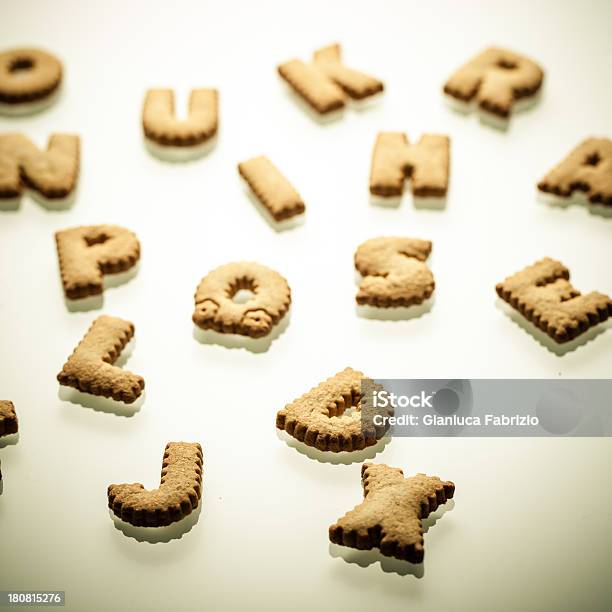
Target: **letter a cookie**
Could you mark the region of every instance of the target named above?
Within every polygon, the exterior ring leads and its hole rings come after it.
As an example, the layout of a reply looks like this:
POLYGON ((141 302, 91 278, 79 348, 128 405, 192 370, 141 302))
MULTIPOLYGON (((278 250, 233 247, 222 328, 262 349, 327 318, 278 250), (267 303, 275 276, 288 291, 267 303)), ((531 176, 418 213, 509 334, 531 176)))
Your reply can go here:
POLYGON ((383 555, 415 563, 422 563, 424 556, 424 544, 422 522, 427 516, 454 495, 455 485, 449 481, 443 481, 438 477, 419 474, 405 479, 401 469, 393 468, 383 464, 363 464, 362 469, 362 482, 364 490, 364 501, 348 513, 329 528, 329 540, 334 543, 362 550, 378 548, 383 555))
POLYGON ((612 207, 612 140, 605 138, 588 138, 571 151, 569 155, 549 172, 538 184, 538 189, 542 192, 555 195, 569 202, 574 192, 583 193, 591 204, 599 204, 612 207))

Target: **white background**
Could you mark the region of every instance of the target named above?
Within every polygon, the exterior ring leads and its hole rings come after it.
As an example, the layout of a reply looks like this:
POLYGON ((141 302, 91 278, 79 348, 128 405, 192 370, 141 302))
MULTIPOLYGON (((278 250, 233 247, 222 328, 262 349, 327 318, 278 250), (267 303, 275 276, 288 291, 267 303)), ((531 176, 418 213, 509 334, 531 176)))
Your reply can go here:
POLYGON ((546 255, 561 259, 570 269, 576 288, 612 293, 610 220, 591 215, 582 206, 560 211, 535 202, 535 182, 585 136, 612 136, 611 13, 609 2, 304 2, 145 3, 16 1, 0 5, 0 46, 39 45, 56 53, 66 65, 65 90, 57 106, 32 118, 0 119, 0 131, 23 131, 42 146, 51 132, 74 131, 82 136, 82 169, 77 202, 69 212, 49 213, 26 196, 18 212, 0 215, 0 396, 15 401, 22 435, 19 444, 0 450, 5 486, 0 502, 0 589, 66 589, 70 610, 144 609, 365 610, 383 606, 388 610, 604 610, 610 605, 610 440, 428 439, 392 441, 376 459, 410 473, 422 471, 456 482, 456 505, 426 535, 425 575, 421 579, 382 572, 378 563, 364 569, 329 555, 327 527, 361 500, 359 465, 323 465, 286 446, 274 433, 276 410, 348 364, 374 377, 609 377, 611 370, 612 331, 562 358, 550 353, 495 307, 495 282, 546 255), (135 322, 137 345, 127 367, 146 378, 147 396, 142 410, 130 419, 62 403, 57 397, 56 374, 97 313, 69 313, 63 302, 53 236, 58 228, 112 222, 136 230, 142 244, 141 273, 129 284, 106 292, 103 312, 135 322), (280 270, 292 286, 294 303, 290 328, 263 355, 199 344, 192 337, 193 293, 201 277, 218 264, 242 259, 256 260, 280 270), (171 440, 201 441, 205 458, 203 509, 197 526, 180 540, 165 544, 138 543, 115 529, 106 509, 106 485, 116 482, 157 484, 164 445, 171 440), (437 301, 429 314, 407 322, 367 321, 355 316, 352 253, 364 239, 381 235, 403 235, 432 239, 437 301), (541 105, 513 119, 508 133, 499 132, 446 109, 440 96, 442 81, 461 63, 492 42, 535 57, 547 71, 541 105), (408 194, 399 210, 372 208, 367 189, 371 149, 378 130, 405 130, 412 140, 428 130, 452 137, 450 194, 446 211, 416 211, 408 194), (382 105, 327 126, 317 125, 287 96, 275 73, 276 64, 337 40, 343 43, 347 63, 384 79, 387 90, 382 105), (166 164, 150 157, 142 145, 139 115, 145 89, 154 86, 175 87, 182 107, 189 87, 218 87, 221 117, 219 146, 207 158, 187 165, 166 164), (235 164, 263 152, 291 179, 308 204, 306 226, 278 235, 261 218, 242 190, 235 164))

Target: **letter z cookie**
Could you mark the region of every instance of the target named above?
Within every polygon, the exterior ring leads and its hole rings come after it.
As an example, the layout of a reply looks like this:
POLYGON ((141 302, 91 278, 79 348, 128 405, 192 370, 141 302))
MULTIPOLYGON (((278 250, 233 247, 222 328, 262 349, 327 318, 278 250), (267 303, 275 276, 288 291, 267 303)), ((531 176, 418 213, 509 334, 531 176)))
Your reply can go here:
POLYGON ((329 527, 329 539, 333 543, 362 550, 378 548, 383 555, 414 563, 422 563, 424 556, 424 543, 422 522, 428 515, 454 496, 455 484, 449 481, 442 481, 439 477, 420 474, 404 479, 402 469, 392 468, 383 464, 362 464, 362 481, 364 492, 364 501, 329 527))

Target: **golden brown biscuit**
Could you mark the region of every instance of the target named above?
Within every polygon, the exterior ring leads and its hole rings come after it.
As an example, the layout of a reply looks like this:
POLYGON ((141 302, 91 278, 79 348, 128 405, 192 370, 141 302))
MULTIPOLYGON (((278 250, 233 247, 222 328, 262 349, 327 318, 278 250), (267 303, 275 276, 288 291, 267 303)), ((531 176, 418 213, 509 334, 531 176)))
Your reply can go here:
POLYGON ((0 134, 0 200, 18 198, 26 186, 50 201, 67 198, 74 192, 78 180, 80 160, 80 141, 78 136, 67 134, 53 134, 49 139, 47 151, 40 151, 25 135, 18 133, 0 134))
POLYGON ((357 100, 361 100, 382 92, 384 88, 383 83, 377 79, 364 73, 348 68, 343 64, 341 54, 342 52, 340 44, 333 44, 314 51, 314 65, 318 69, 339 86, 352 98, 357 100))
POLYGON ((421 197, 442 197, 447 194, 449 178, 450 152, 450 141, 447 136, 430 134, 424 134, 416 145, 409 144, 406 134, 399 132, 383 132, 378 135, 373 151, 370 180, 370 192, 374 195, 384 197, 402 196, 405 179, 411 179, 413 195, 421 197))
POLYGON ((431 241, 400 237, 380 237, 368 240, 359 246, 354 257, 355 268, 363 277, 356 298, 358 304, 385 308, 394 307, 406 307, 420 304, 432 296, 435 286, 433 274, 425 263, 431 252, 432 246, 431 241))
POLYGON ((156 527, 166 526, 181 520, 198 507, 202 492, 202 476, 203 456, 202 449, 199 443, 171 442, 166 445, 162 463, 161 482, 159 488, 147 491, 141 483, 113 485, 108 486, 108 506, 118 518, 135 526, 156 527))
POLYGON ((96 225, 71 228, 57 232, 55 237, 61 275, 65 296, 70 299, 78 299, 103 293, 103 276, 127 271, 137 263, 140 257, 140 244, 135 234, 124 228, 114 225, 96 225))
POLYGON ((367 379, 364 374, 351 368, 346 368, 342 371, 324 381, 279 411, 276 418, 276 427, 285 431, 296 439, 320 450, 335 452, 360 450, 376 444, 384 435, 386 428, 374 426, 374 419, 370 417, 374 414, 370 395, 362 394, 362 382, 367 379))
POLYGON ((444 86, 444 93, 465 103, 475 100, 479 108, 504 119, 509 117, 517 100, 534 96, 541 88, 544 77, 543 70, 532 60, 524 56, 506 49, 492 47, 484 50, 461 67, 450 77, 444 86))
POLYGON ((384 88, 383 83, 373 77, 344 66, 341 61, 341 46, 336 44, 315 51, 313 64, 308 64, 296 59, 284 63, 278 66, 278 71, 281 76, 317 113, 323 115, 345 107, 345 93, 357 100, 367 98, 381 92, 384 88))
POLYGON ((21 106, 49 98, 59 88, 62 78, 62 65, 54 55, 38 49, 26 48, 18 48, 0 52, 0 103, 12 106, 21 106))
POLYGON ((201 280, 195 294, 195 309, 192 319, 197 326, 205 330, 214 330, 221 333, 236 334, 257 338, 267 336, 286 314, 291 303, 291 290, 286 280, 277 272, 256 262, 236 262, 218 267, 201 280), (254 294, 248 301, 241 303, 234 302, 232 298, 242 289, 250 290, 254 294))
POLYGON ((334 543, 362 550, 378 548, 383 555, 414 563, 422 563, 424 556, 424 544, 422 522, 428 515, 454 496, 455 484, 449 481, 443 481, 438 477, 419 474, 405 479, 401 469, 393 468, 383 464, 366 464, 362 465, 362 481, 364 492, 364 501, 329 527, 329 540, 334 543))
POLYGON ((554 194, 563 198, 570 198, 574 192, 580 192, 586 195, 590 203, 612 206, 612 140, 605 138, 588 138, 571 151, 569 155, 549 172, 538 184, 538 189, 543 192, 554 194))
POLYGON ((267 210, 276 222, 284 221, 305 212, 305 206, 299 194, 269 159, 264 156, 259 156, 238 164, 239 173, 246 181, 261 203, 267 210))
POLYGON ((545 258, 507 278, 496 286, 497 294, 530 321, 545 332, 557 343, 567 342, 575 338, 612 315, 612 298, 598 292, 593 292, 583 295, 569 283, 570 272, 561 262, 549 258, 545 258))
POLYGON ((145 383, 143 378, 113 365, 134 334, 134 327, 132 323, 116 317, 102 315, 95 320, 57 376, 60 385, 68 386, 89 394, 106 397, 128 404, 133 403, 143 392, 145 383))
POLYGON ((0 437, 14 434, 18 432, 18 420, 13 402, 6 400, 0 400, 0 437))
POLYGON ((143 130, 146 138, 161 146, 184 147, 191 147, 202 144, 212 138, 217 133, 218 125, 218 92, 214 89, 195 89, 191 91, 189 102, 189 114, 185 120, 176 119, 174 107, 174 92, 170 89, 152 89, 147 92, 143 106, 142 117, 143 130))

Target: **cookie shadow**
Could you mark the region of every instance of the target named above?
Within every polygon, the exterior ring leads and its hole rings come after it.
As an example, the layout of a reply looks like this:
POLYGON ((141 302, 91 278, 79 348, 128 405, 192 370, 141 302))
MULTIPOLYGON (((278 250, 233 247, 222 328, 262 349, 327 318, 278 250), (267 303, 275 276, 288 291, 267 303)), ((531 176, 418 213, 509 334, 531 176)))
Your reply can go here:
POLYGON ((304 224, 306 213, 297 214, 292 217, 282 221, 277 221, 259 200, 248 185, 245 180, 241 178, 245 193, 255 209, 268 225, 278 233, 293 229, 304 224))
POLYGON ((126 536, 134 539, 140 542, 146 542, 151 544, 164 543, 168 543, 174 540, 180 539, 192 529, 198 522, 201 511, 202 504, 201 499, 197 508, 181 520, 164 527, 147 527, 135 526, 128 523, 116 516, 109 507, 109 513, 115 528, 126 536))
POLYGON ((568 197, 563 197, 550 193, 544 192, 537 190, 536 198, 539 203, 546 206, 551 209, 555 209, 564 211, 569 209, 574 206, 581 206, 587 210, 590 214, 604 218, 612 218, 612 205, 595 204, 590 202, 586 193, 579 191, 574 191, 572 195, 568 197))
POLYGON ((347 96, 347 105, 350 109, 359 113, 364 112, 377 107, 382 104, 385 94, 384 90, 377 93, 366 97, 362 99, 357 99, 347 96))
POLYGON ((283 91, 285 96, 290 99, 293 104, 297 106, 313 121, 321 125, 326 125, 334 123, 338 121, 344 117, 346 109, 346 101, 344 107, 327 113, 321 114, 316 111, 298 94, 283 80, 281 78, 281 88, 283 91))
POLYGON ((33 190, 26 190, 29 196, 44 209, 50 212, 60 212, 68 210, 72 208, 77 198, 77 189, 75 188, 69 195, 63 198, 48 198, 33 190))
POLYGON ((64 293, 64 302, 66 307, 69 312, 85 312, 102 309, 104 302, 104 291, 120 287, 133 279, 138 275, 140 268, 140 261, 129 269, 123 272, 108 274, 103 275, 103 293, 96 295, 78 299, 73 299, 67 298, 64 293))
POLYGON ((418 318, 428 313, 432 310, 435 300, 433 296, 418 305, 407 307, 393 307, 385 308, 356 304, 356 312, 359 317, 370 320, 393 321, 403 321, 418 318))
POLYGON ((218 131, 216 134, 201 144, 181 147, 177 146, 169 146, 161 145, 145 137, 143 139, 144 146, 150 155, 160 161, 178 164, 196 161, 209 155, 216 147, 218 143, 218 131))
POLYGON ((600 323, 590 328, 573 340, 561 344, 554 341, 550 336, 540 329, 534 324, 526 319, 523 315, 500 298, 498 298, 495 303, 496 307, 549 351, 560 357, 575 350, 591 341, 608 329, 612 329, 612 318, 600 323))
POLYGON ((514 103, 509 118, 504 118, 483 110, 477 105, 475 101, 465 102, 444 93, 443 98, 446 106, 456 113, 464 115, 476 114, 481 125, 485 125, 493 128, 501 132, 507 132, 510 126, 511 120, 516 114, 528 112, 537 107, 541 102, 543 96, 541 87, 536 94, 518 100, 514 103))
POLYGON ((17 432, 13 434, 4 435, 0 437, 0 449, 10 446, 16 445, 19 442, 20 434, 21 433, 17 432))
POLYGON ((21 202, 22 196, 12 198, 0 198, 0 212, 14 212, 19 210, 21 202))
POLYGON ((203 330, 194 324, 192 335, 195 340, 201 344, 208 345, 217 345, 232 349, 243 349, 256 354, 267 352, 273 342, 281 336, 286 330, 290 321, 291 309, 289 309, 285 315, 266 337, 260 338, 253 338, 236 334, 226 334, 212 330, 203 330))
POLYGON ((130 418, 140 411, 145 401, 145 390, 133 403, 129 404, 101 396, 98 396, 83 392, 70 387, 59 385, 58 397, 62 402, 66 402, 107 414, 113 414, 120 417, 130 418))
POLYGON ((404 180, 402 195, 391 196, 387 197, 374 194, 370 192, 369 197, 370 205, 383 208, 391 208, 396 209, 400 207, 402 203, 405 194, 411 194, 412 202, 413 207, 418 210, 443 211, 447 207, 448 194, 441 196, 421 196, 415 195, 412 191, 412 182, 410 178, 404 180))
POLYGON ((276 433, 278 438, 289 446, 310 459, 322 463, 349 465, 355 463, 362 463, 367 460, 372 459, 379 453, 382 452, 391 439, 390 437, 383 437, 374 445, 358 451, 341 451, 339 452, 323 451, 307 445, 292 437, 283 430, 277 428, 276 433))
MULTIPOLYGON (((424 563, 417 564, 382 555, 378 549, 366 550, 358 550, 329 542, 329 553, 332 558, 339 558, 347 563, 357 565, 362 568, 366 568, 376 563, 379 563, 382 571, 386 573, 393 573, 402 576, 410 575, 420 579, 424 577, 424 563)), ((450 499, 444 504, 422 521, 423 533, 427 533, 445 513, 451 511, 454 507, 454 500, 450 499)))

